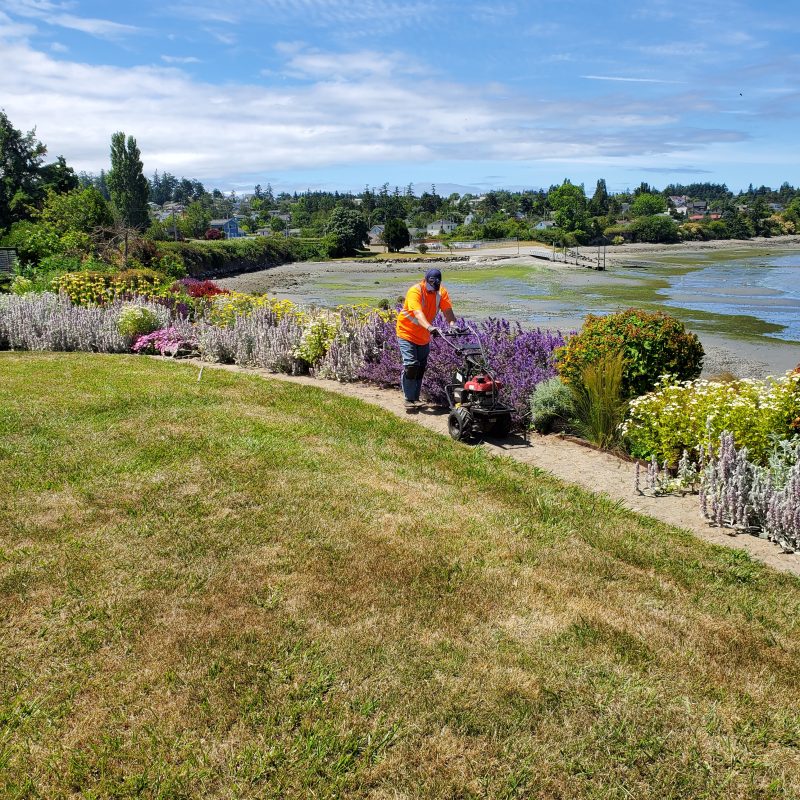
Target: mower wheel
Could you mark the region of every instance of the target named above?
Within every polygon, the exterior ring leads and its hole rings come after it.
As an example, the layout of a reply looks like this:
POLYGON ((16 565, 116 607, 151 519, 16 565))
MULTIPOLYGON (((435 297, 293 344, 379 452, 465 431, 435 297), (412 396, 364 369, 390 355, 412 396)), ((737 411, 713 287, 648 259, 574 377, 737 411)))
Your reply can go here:
POLYGON ((510 414, 506 414, 495 418, 490 434, 495 437, 500 438, 504 438, 510 433, 512 420, 510 414))
POLYGON ((449 414, 448 421, 448 430, 451 437, 457 441, 463 441, 470 436, 472 427, 472 417, 466 409, 462 408, 456 408, 449 414))

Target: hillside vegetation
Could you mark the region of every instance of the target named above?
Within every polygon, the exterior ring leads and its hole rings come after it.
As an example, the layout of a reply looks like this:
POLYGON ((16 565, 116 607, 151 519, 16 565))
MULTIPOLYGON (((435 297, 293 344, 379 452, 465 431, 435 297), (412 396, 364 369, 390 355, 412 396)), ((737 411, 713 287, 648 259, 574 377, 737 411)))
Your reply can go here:
POLYGON ((206 369, 134 356, 0 353, 0 615, 0 794, 4 797, 307 797, 786 798, 800 795, 800 581, 755 564, 743 553, 714 547, 524 466, 458 444, 370 406, 308 387, 206 369))

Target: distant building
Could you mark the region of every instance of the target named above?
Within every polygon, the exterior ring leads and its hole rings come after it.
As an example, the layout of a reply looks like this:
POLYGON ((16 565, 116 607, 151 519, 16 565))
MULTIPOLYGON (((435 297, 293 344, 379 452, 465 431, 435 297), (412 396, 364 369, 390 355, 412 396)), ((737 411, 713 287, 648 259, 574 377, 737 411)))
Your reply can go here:
POLYGON ((540 220, 534 227, 535 230, 544 230, 552 228, 556 226, 555 222, 551 220, 540 220))
POLYGON ((368 238, 370 244, 378 244, 382 243, 382 238, 385 227, 384 225, 374 225, 368 232, 368 238))
POLYGON ((222 231, 227 239, 244 237, 244 235, 239 228, 237 219, 233 217, 232 218, 224 219, 211 220, 209 224, 209 229, 216 229, 222 231))
POLYGON ((442 234, 450 234, 457 226, 455 223, 449 220, 439 219, 427 225, 426 231, 428 236, 436 236, 442 234))

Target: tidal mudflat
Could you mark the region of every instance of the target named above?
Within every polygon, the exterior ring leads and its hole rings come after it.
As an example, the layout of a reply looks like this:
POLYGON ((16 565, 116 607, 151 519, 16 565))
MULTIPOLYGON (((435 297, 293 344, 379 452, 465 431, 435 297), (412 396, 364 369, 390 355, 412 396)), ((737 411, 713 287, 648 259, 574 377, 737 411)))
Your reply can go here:
MULTIPOLYGON (((525 324, 569 331, 580 327, 587 313, 607 314, 630 306, 667 311, 681 319, 700 336, 707 350, 706 374, 726 370, 745 376, 756 377, 785 371, 800 362, 800 246, 795 243, 790 247, 715 248, 688 250, 630 248, 612 253, 603 272, 569 263, 545 261, 525 253, 506 257, 475 256, 469 261, 440 264, 458 314, 477 320, 492 316, 501 316, 525 324)), ((395 302, 420 275, 425 265, 351 261, 291 264, 218 281, 225 287, 247 291, 264 291, 302 303, 330 307, 352 303, 395 302)))

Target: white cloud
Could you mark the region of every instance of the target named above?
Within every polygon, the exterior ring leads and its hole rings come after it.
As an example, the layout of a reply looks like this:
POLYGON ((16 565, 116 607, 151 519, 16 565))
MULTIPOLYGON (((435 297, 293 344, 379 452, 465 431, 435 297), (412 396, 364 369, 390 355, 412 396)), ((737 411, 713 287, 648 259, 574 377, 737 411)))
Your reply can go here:
POLYGON ((50 0, 17 0, 13 3, 6 0, 0 0, 0 5, 16 15, 31 19, 37 19, 49 25, 80 31, 99 38, 116 39, 140 32, 138 27, 102 19, 83 17, 68 13, 75 4, 68 2, 50 2, 50 0))
POLYGON ((161 58, 166 64, 184 64, 201 63, 201 60, 193 56, 182 57, 176 56, 162 55, 161 58))
POLYGON ((684 81, 661 79, 632 77, 612 76, 590 75, 581 75, 580 77, 587 80, 606 81, 619 82, 642 83, 667 84, 677 84, 684 83, 684 81))
POLYGON ((72 62, 33 49, 25 40, 8 38, 0 44, 0 96, 13 125, 26 130, 34 127, 52 155, 63 154, 74 168, 95 171, 107 167, 110 135, 120 129, 137 138, 147 171, 164 170, 208 181, 274 172, 356 166, 382 162, 493 161, 585 161, 606 158, 633 158, 735 140, 736 133, 680 125, 684 99, 663 98, 655 110, 643 102, 617 97, 614 102, 533 100, 497 86, 478 86, 430 78, 418 64, 399 69, 400 54, 379 56, 371 51, 337 54, 306 50, 301 44, 282 47, 288 69, 303 69, 306 83, 269 86, 202 83, 178 69, 167 66, 114 67, 72 62))

